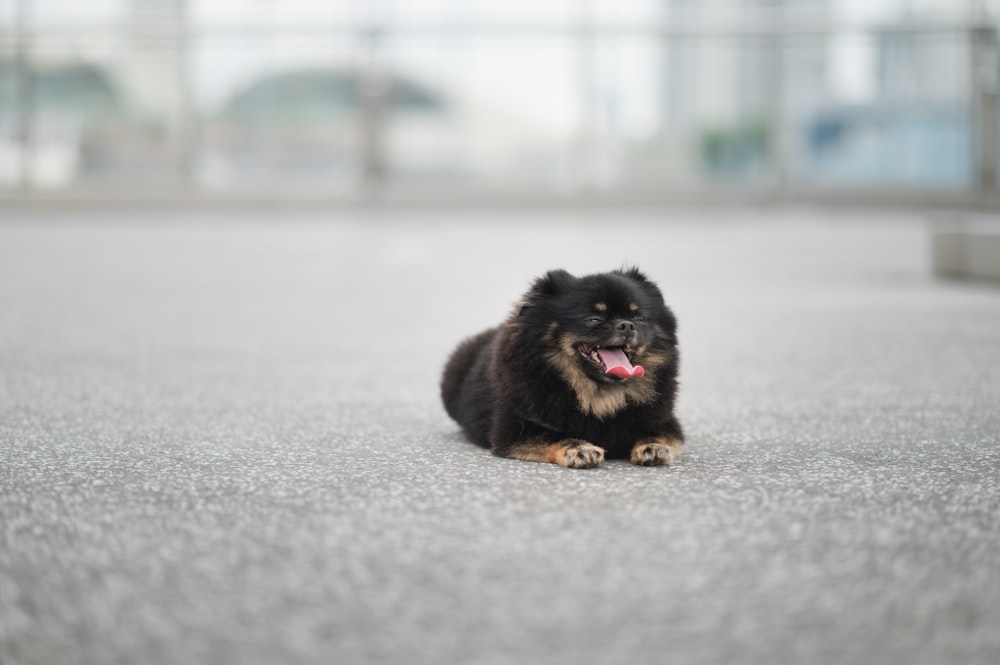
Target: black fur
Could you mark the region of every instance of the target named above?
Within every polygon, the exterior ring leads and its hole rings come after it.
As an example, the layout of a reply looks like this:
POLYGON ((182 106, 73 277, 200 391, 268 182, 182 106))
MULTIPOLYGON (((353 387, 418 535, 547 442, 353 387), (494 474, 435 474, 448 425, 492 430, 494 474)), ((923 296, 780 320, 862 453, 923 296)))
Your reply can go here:
POLYGON ((566 461, 557 451, 594 444, 610 458, 631 457, 636 464, 658 464, 670 462, 672 454, 637 454, 636 449, 660 442, 678 455, 683 444, 683 432, 673 412, 677 385, 678 361, 676 322, 659 289, 635 268, 576 278, 563 270, 552 271, 537 280, 504 324, 466 340, 454 351, 444 371, 441 388, 445 409, 461 426, 468 438, 501 456, 558 463, 567 466, 596 466, 599 462, 584 465, 566 461), (587 360, 576 349, 581 345, 592 347, 619 347, 635 350, 633 362, 646 370, 643 377, 617 379, 587 360))

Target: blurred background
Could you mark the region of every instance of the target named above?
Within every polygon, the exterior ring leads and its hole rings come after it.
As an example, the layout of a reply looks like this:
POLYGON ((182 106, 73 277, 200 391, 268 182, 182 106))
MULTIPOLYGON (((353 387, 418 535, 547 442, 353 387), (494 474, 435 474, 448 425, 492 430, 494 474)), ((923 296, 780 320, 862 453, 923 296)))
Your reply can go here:
POLYGON ((1000 0, 429 0, 0 0, 0 197, 189 195, 358 197, 381 193, 409 196, 578 197, 597 194, 636 200, 698 192, 823 193, 888 196, 894 200, 996 201, 1000 115, 998 109, 1000 0))
POLYGON ((609 663, 772 664, 996 665, 1000 659, 1000 186, 997 173, 1000 0, 0 0, 0 665, 105 664, 605 665, 609 663), (502 321, 533 278, 554 267, 585 274, 636 264, 661 286, 679 320, 683 365, 677 411, 689 439, 681 465, 643 470, 619 460, 594 473, 502 460, 467 442, 439 404, 439 373, 459 340, 502 321))

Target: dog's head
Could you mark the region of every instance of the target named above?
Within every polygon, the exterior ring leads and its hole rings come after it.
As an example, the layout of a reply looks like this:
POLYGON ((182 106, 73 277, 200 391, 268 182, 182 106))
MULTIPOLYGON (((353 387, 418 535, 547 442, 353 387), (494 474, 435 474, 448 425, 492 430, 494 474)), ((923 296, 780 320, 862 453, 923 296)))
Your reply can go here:
POLYGON ((676 357, 676 319, 666 305, 660 290, 636 268, 578 277, 561 270, 553 271, 536 280, 520 305, 517 315, 525 329, 535 332, 521 339, 527 341, 540 333, 542 339, 532 339, 532 343, 539 344, 546 360, 576 392, 585 411, 593 412, 615 410, 592 405, 594 398, 606 403, 612 394, 647 402, 654 393, 655 375, 676 357))

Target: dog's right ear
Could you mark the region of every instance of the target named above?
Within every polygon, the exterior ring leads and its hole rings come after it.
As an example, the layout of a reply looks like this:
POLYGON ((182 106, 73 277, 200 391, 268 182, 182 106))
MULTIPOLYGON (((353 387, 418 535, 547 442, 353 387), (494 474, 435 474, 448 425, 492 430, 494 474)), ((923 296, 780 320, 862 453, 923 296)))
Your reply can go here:
POLYGON ((535 280, 528 295, 533 300, 540 300, 549 297, 556 296, 568 290, 577 279, 568 272, 561 269, 548 271, 545 275, 535 280))
POLYGON ((518 304, 517 312, 520 317, 526 310, 536 305, 547 298, 554 297, 568 290, 577 278, 565 270, 560 269, 550 271, 535 280, 528 292, 518 304))

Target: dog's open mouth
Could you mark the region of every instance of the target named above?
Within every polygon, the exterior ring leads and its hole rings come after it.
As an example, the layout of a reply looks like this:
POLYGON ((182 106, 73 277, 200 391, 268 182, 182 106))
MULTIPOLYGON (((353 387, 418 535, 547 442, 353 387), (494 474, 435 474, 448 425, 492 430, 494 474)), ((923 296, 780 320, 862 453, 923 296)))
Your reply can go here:
POLYGON ((643 367, 631 364, 636 350, 630 345, 626 345, 619 347, 604 347, 582 344, 577 347, 578 353, 586 360, 607 374, 622 379, 640 377, 644 375, 643 367))

